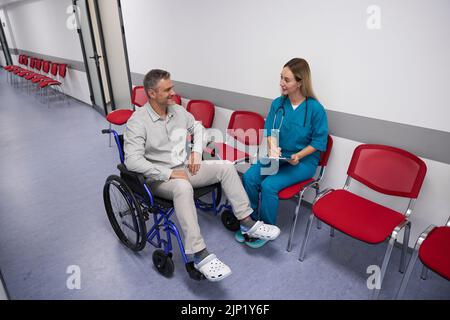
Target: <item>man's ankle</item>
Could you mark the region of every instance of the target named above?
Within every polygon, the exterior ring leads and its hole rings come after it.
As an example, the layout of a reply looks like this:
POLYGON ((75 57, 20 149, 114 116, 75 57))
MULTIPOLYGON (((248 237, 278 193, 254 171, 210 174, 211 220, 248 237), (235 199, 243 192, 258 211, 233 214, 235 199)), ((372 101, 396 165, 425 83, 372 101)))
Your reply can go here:
POLYGON ((240 227, 241 231, 245 231, 243 232, 250 230, 256 222, 252 219, 250 215, 249 216, 241 220, 240 221, 240 227))

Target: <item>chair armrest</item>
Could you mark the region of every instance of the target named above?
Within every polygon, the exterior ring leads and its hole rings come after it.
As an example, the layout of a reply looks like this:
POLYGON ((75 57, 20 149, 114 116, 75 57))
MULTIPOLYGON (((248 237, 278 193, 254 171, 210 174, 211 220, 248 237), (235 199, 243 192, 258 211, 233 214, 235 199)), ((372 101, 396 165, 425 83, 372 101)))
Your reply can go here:
POLYGON ((426 230, 421 233, 418 238, 415 245, 414 250, 418 253, 419 250, 421 246, 424 241, 428 236, 432 230, 437 226, 434 225, 429 225, 426 230))
POLYGON ((336 190, 331 188, 327 188, 321 192, 318 193, 313 202, 313 205, 319 200, 327 194, 336 190))

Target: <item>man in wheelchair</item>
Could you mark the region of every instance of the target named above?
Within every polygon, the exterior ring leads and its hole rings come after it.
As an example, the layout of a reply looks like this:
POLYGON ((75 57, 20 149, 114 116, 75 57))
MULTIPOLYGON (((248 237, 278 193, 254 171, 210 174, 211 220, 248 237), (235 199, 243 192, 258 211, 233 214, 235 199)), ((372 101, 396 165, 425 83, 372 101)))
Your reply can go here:
POLYGON ((172 100, 175 94, 169 72, 162 70, 154 69, 147 73, 144 79, 144 86, 148 99, 148 103, 135 111, 127 123, 124 138, 125 164, 128 170, 143 174, 153 193, 157 196, 173 201, 176 215, 184 235, 185 253, 194 256, 194 267, 198 270, 210 281, 220 281, 231 274, 230 268, 207 250, 205 242, 201 234, 197 218, 197 212, 193 195, 193 189, 214 184, 220 182, 224 191, 232 206, 234 214, 240 223, 241 231, 247 238, 269 240, 273 240, 278 237, 280 230, 277 226, 265 224, 261 221, 253 221, 250 216, 253 211, 250 206, 249 200, 234 165, 230 163, 219 163, 212 161, 202 161, 203 137, 204 128, 194 117, 181 106, 175 104, 172 100), (190 151, 186 143, 188 133, 193 136, 193 147, 190 151))

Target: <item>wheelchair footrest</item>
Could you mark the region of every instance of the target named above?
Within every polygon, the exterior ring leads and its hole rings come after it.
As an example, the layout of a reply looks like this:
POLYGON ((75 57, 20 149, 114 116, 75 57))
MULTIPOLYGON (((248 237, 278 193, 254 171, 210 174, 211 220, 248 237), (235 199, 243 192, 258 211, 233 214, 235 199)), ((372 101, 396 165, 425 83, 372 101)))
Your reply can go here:
POLYGON ((186 268, 186 270, 191 278, 197 281, 198 281, 206 279, 204 275, 194 267, 194 261, 193 263, 192 261, 185 264, 186 268))

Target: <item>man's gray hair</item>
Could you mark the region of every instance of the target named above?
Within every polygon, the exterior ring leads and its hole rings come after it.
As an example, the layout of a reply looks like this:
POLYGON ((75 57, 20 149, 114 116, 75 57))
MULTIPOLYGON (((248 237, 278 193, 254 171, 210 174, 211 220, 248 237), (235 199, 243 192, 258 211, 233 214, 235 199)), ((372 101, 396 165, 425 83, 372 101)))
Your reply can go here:
POLYGON ((143 85, 146 92, 150 89, 154 89, 160 80, 165 79, 169 79, 170 77, 170 73, 164 70, 158 69, 153 69, 148 72, 145 76, 143 81, 143 85))

